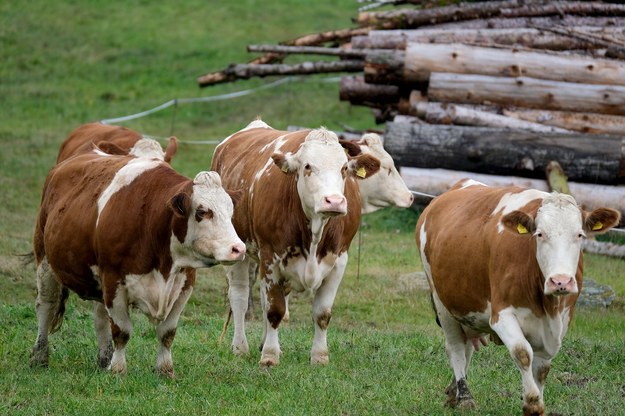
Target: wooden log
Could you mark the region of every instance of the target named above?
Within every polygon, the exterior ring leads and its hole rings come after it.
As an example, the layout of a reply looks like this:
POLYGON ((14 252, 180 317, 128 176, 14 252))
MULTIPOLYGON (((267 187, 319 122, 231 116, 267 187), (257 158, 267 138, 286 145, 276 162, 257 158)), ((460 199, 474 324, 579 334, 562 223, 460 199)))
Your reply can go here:
MULTIPOLYGON (((466 178, 470 178, 491 186, 518 186, 537 189, 549 192, 547 182, 543 179, 533 179, 516 176, 506 176, 483 174, 465 171, 434 168, 418 168, 402 166, 399 171, 409 189, 436 196, 451 188, 457 181, 466 178)), ((569 182, 569 188, 579 204, 585 209, 590 210, 604 206, 619 210, 622 214, 621 225, 625 225, 625 186, 614 186, 573 182, 569 182)), ((385 149, 388 144, 385 140, 385 149)))
POLYGON ((558 16, 534 17, 506 18, 500 17, 462 21, 455 21, 428 26, 428 29, 445 29, 449 30, 462 29, 487 29, 524 28, 540 26, 544 26, 549 27, 559 25, 570 27, 575 26, 591 26, 600 28, 607 27, 625 27, 625 17, 617 16, 584 16, 560 15, 558 16))
MULTIPOLYGON (((586 49, 593 48, 606 47, 589 40, 578 39, 567 35, 555 34, 549 31, 530 28, 515 28, 511 29, 428 29, 406 30, 372 30, 365 36, 356 36, 351 39, 352 49, 405 49, 408 43, 434 43, 441 44, 461 43, 477 45, 500 45, 519 46, 536 49, 563 50, 586 49)), ((587 26, 575 29, 596 36, 610 36, 616 39, 625 39, 625 28, 607 27, 596 27, 587 26)))
POLYGON ((560 164, 556 161, 551 161, 547 164, 546 171, 546 179, 550 190, 562 193, 571 194, 570 189, 568 185, 568 178, 565 173, 560 164))
POLYGON ((340 83, 339 98, 342 101, 348 101, 354 105, 363 105, 371 107, 379 107, 391 103, 397 103, 400 98, 400 90, 398 86, 394 85, 386 85, 365 83, 363 76, 343 76, 340 83))
POLYGON ((475 75, 440 73, 431 73, 427 96, 433 101, 475 104, 496 104, 505 107, 515 106, 520 107, 608 114, 625 115, 625 86, 613 85, 595 85, 554 81, 525 77, 510 78, 475 75))
MULTIPOLYGON (((524 76, 566 82, 593 84, 602 84, 625 85, 625 62, 574 55, 568 55, 502 48, 494 48, 456 44, 443 44, 411 43, 406 47, 404 68, 401 74, 403 79, 413 82, 428 80, 431 72, 462 73, 513 77, 524 76)), ((401 71, 398 67, 395 72, 401 71)))
MULTIPOLYGON (((340 61, 329 61, 307 62, 292 65, 284 64, 251 65, 249 64, 235 64, 231 65, 223 71, 223 78, 219 82, 229 82, 241 79, 248 79, 252 77, 262 77, 276 75, 294 75, 324 73, 339 72, 358 72, 362 71, 364 63, 362 60, 342 60, 340 61)), ((207 78, 204 82, 210 82, 207 78)))
POLYGON ((597 2, 557 2, 542 4, 535 2, 511 1, 492 1, 469 4, 464 4, 428 9, 405 9, 376 12, 365 12, 359 13, 357 22, 361 26, 374 26, 381 29, 411 28, 452 21, 469 20, 493 17, 515 18, 524 17, 573 15, 592 16, 625 16, 625 5, 608 4, 597 2))
POLYGON ((291 54, 309 54, 335 56, 339 56, 345 58, 364 58, 369 53, 374 53, 374 50, 369 50, 346 48, 334 48, 314 46, 296 46, 276 45, 265 44, 261 45, 248 45, 246 49, 250 52, 266 52, 277 53, 286 55, 291 54))
POLYGON ((625 59, 625 48, 623 44, 613 39, 608 40, 604 37, 589 33, 585 33, 573 28, 559 27, 551 27, 549 28, 539 28, 543 30, 548 30, 558 34, 561 34, 593 44, 607 48, 606 53, 607 57, 619 59, 625 59))
POLYGON ((385 137, 385 147, 394 159, 397 165, 426 168, 436 167, 499 175, 523 176, 533 178, 544 178, 545 168, 550 161, 557 160, 572 181, 609 184, 625 183, 625 166, 621 162, 625 145, 624 137, 574 134, 564 133, 537 133, 519 130, 479 127, 428 125, 419 125, 403 122, 392 122, 386 124, 385 137))
POLYGON ((592 113, 581 113, 561 111, 538 110, 518 109, 503 109, 503 113, 507 116, 523 120, 561 128, 569 130, 592 134, 623 134, 625 131, 625 117, 621 116, 592 113))
POLYGON ((520 129, 536 132, 567 133, 572 133, 565 129, 549 126, 510 117, 451 103, 423 102, 414 103, 413 108, 417 116, 432 124, 449 124, 505 128, 520 129))

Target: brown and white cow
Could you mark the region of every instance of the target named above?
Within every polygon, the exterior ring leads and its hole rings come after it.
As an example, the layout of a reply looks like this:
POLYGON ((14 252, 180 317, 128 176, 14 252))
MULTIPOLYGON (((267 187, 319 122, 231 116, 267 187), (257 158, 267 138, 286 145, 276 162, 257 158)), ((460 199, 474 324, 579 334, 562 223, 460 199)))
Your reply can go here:
POLYGON ((242 130, 225 139, 216 149, 211 168, 220 173, 225 186, 245 191, 235 209, 233 220, 237 232, 246 243, 250 255, 244 261, 228 268, 229 297, 234 323, 233 351, 237 354, 247 354, 249 349, 244 327, 249 288, 248 270, 250 261, 258 261, 261 281, 261 301, 265 326, 260 364, 266 366, 278 365, 281 352, 278 337, 278 327, 285 313, 285 296, 291 290, 310 293, 313 297, 312 304, 315 330, 311 355, 311 363, 328 363, 327 331, 333 303, 346 266, 349 246, 357 230, 361 214, 360 199, 355 178, 365 178, 379 171, 379 160, 365 154, 349 159, 334 133, 321 129, 287 132, 275 130, 260 120, 256 120, 242 130))
POLYGON ((416 238, 424 268, 432 291, 433 304, 446 339, 446 351, 455 376, 447 390, 449 406, 471 407, 475 405, 466 382, 467 370, 474 350, 487 334, 496 342, 506 346, 521 374, 523 386, 523 410, 526 415, 544 415, 543 388, 552 360, 558 351, 573 315, 574 307, 582 286, 583 259, 580 242, 586 237, 604 232, 618 223, 620 214, 612 209, 600 208, 587 212, 579 208, 572 196, 515 187, 489 187, 472 180, 461 180, 450 190, 434 199, 422 213, 416 226, 416 238))
MULTIPOLYGON (((368 176, 357 181, 359 187, 361 204, 361 213, 365 214, 374 212, 385 207, 392 206, 407 208, 411 206, 414 198, 398 171, 391 156, 385 150, 380 136, 374 133, 365 133, 360 140, 354 141, 340 140, 341 145, 347 150, 350 156, 356 156, 363 153, 372 155, 380 161, 380 169, 378 174, 368 176)), ((252 288, 257 278, 257 268, 253 264, 249 272, 250 286, 246 319, 252 319, 254 306, 252 292, 252 288)), ((286 308, 283 321, 287 322, 289 318, 288 294, 286 300, 286 308)))
POLYGON ((54 167, 46 179, 34 237, 34 250, 37 263, 37 302, 38 336, 32 352, 32 364, 45 366, 48 362, 48 334, 56 331, 61 325, 69 288, 84 299, 98 301, 94 314, 99 347, 99 363, 118 374, 126 371, 125 348, 132 330, 128 307, 134 306, 146 314, 155 325, 160 344, 156 370, 166 376, 173 377, 173 364, 170 351, 179 317, 193 289, 196 268, 240 261, 245 255, 245 246, 236 234, 232 225, 233 201, 222 187, 219 175, 214 172, 201 172, 192 180, 177 173, 165 162, 157 159, 107 155, 97 151, 67 159, 54 167), (111 336, 114 346, 111 359, 111 336))
POLYGON ((57 157, 57 164, 75 155, 90 153, 96 147, 108 154, 129 155, 140 157, 155 157, 170 163, 177 150, 177 141, 175 137, 170 137, 168 147, 163 151, 160 145, 154 140, 144 136, 128 128, 97 123, 88 123, 75 129, 62 144, 57 157))

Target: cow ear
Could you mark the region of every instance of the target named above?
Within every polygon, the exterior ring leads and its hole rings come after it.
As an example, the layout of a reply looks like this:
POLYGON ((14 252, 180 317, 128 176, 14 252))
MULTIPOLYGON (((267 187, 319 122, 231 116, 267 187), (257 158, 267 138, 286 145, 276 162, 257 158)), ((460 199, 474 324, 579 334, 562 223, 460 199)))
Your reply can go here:
POLYGON ((286 174, 294 174, 297 172, 297 168, 293 162, 293 158, 286 155, 282 153, 273 153, 271 157, 276 165, 280 170, 286 174))
POLYGON ((227 194, 231 197, 234 207, 235 205, 235 208, 240 201, 243 195, 243 190, 235 190, 237 191, 226 190, 227 194))
POLYGON ((191 205, 191 199, 189 195, 185 193, 181 192, 172 197, 168 203, 168 207, 172 210, 175 215, 182 218, 187 218, 190 211, 191 205))
POLYGON ((105 153, 112 155, 128 155, 128 151, 123 149, 119 146, 113 143, 105 141, 100 141, 100 142, 96 144, 96 147, 105 153))
POLYGON ((171 136, 168 144, 165 151, 164 161, 169 164, 171 164, 171 161, 177 150, 177 139, 175 136, 171 136))
POLYGON ((350 175, 359 179, 364 179, 369 177, 373 175, 379 171, 380 167, 380 161, 376 158, 369 154, 361 154, 357 156, 352 158, 351 157, 348 163, 348 167, 350 175))
POLYGON ((504 216, 501 220, 501 222, 505 228, 512 232, 516 234, 532 236, 536 230, 536 226, 534 220, 531 216, 526 213, 517 210, 510 213, 504 216))
POLYGON ((584 229, 588 234, 595 235, 604 233, 614 226, 618 225, 620 218, 620 214, 618 211, 608 208, 598 208, 589 213, 584 212, 585 217, 584 222, 584 229))
POLYGON ((349 157, 353 157, 358 155, 362 153, 362 152, 359 145, 355 142, 347 140, 339 140, 340 145, 344 148, 346 153, 349 157))

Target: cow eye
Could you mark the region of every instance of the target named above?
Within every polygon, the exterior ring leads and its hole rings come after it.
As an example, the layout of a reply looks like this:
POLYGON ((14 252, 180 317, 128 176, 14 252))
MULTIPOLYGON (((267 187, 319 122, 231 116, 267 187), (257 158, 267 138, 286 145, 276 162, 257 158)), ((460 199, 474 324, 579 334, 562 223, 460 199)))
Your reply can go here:
POLYGON ((585 233, 581 232, 579 232, 578 235, 578 239, 585 239, 586 237, 585 233))
POLYGON ((198 209, 197 209, 195 213, 196 219, 199 223, 202 219, 212 219, 213 217, 213 211, 209 209, 205 210, 200 208, 198 209))
POLYGON ((310 164, 306 163, 304 166, 304 169, 308 171, 312 170, 311 169, 311 168, 310 164))

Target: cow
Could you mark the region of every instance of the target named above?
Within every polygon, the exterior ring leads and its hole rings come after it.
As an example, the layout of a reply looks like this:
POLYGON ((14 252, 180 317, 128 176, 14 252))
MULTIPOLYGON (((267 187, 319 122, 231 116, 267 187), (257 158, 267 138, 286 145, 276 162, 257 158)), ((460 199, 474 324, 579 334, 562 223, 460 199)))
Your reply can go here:
POLYGON ((422 213, 416 225, 416 241, 430 287, 437 320, 444 331, 446 351, 454 376, 446 390, 448 406, 472 409, 475 405, 466 381, 467 371, 473 352, 490 337, 495 343, 505 345, 521 374, 523 389, 523 411, 525 415, 544 415, 543 387, 553 359, 559 350, 573 316, 576 301, 582 288, 583 258, 581 243, 584 238, 604 232, 619 223, 620 212, 607 208, 598 208, 590 212, 580 209, 571 195, 513 187, 489 187, 474 180, 464 179, 455 184, 452 189, 435 198, 422 213))
POLYGON ((236 355, 248 354, 249 348, 244 327, 249 289, 248 269, 251 262, 258 262, 261 285, 261 304, 263 309, 264 329, 260 365, 270 367, 278 364, 281 352, 278 337, 278 328, 285 312, 285 297, 291 290, 309 293, 312 297, 314 336, 310 359, 313 364, 328 364, 327 330, 336 293, 347 264, 349 246, 358 228, 361 214, 360 198, 356 179, 369 177, 379 170, 379 161, 371 155, 363 154, 349 159, 335 134, 323 128, 290 132, 275 130, 261 120, 255 120, 242 130, 228 137, 216 147, 211 168, 220 174, 225 187, 243 190, 240 202, 235 208, 233 220, 236 231, 246 244, 249 254, 245 260, 228 268, 228 295, 232 311, 234 326, 232 349, 236 355))
POLYGON ((107 154, 126 155, 130 154, 139 157, 155 157, 170 163, 177 150, 177 140, 174 136, 170 137, 168 147, 163 151, 160 145, 152 139, 144 136, 128 128, 97 123, 89 123, 81 126, 72 131, 66 140, 62 143, 57 156, 57 164, 75 155, 89 153, 98 148, 107 154))
MULTIPOLYGON (((405 208, 412 206, 414 198, 411 192, 407 187, 397 169, 392 158, 385 150, 380 135, 373 133, 366 133, 358 141, 338 140, 351 156, 356 156, 362 153, 370 154, 380 161, 380 173, 362 179, 358 181, 361 203, 361 214, 371 213, 388 206, 395 206, 405 208)), ((253 262, 249 271, 249 284, 248 305, 245 317, 249 321, 253 316, 254 307, 252 289, 257 278, 257 266, 253 262)), ((288 299, 287 295, 287 302, 283 322, 288 322, 289 318, 288 299)))
POLYGON ((246 251, 244 244, 235 233, 231 220, 233 212, 233 199, 222 187, 219 175, 214 172, 200 172, 192 180, 177 173, 165 162, 156 158, 109 155, 97 150, 66 159, 50 170, 45 183, 33 239, 35 259, 37 264, 37 307, 38 333, 31 357, 31 365, 47 367, 49 358, 48 335, 58 330, 62 322, 69 289, 84 299, 96 301, 94 313, 99 350, 99 364, 115 373, 126 373, 125 348, 132 330, 128 309, 133 306, 144 312, 155 325, 160 344, 156 367, 158 373, 167 377, 174 377, 171 349, 179 317, 193 289, 196 268, 209 267, 219 263, 230 264, 243 259, 246 251))

